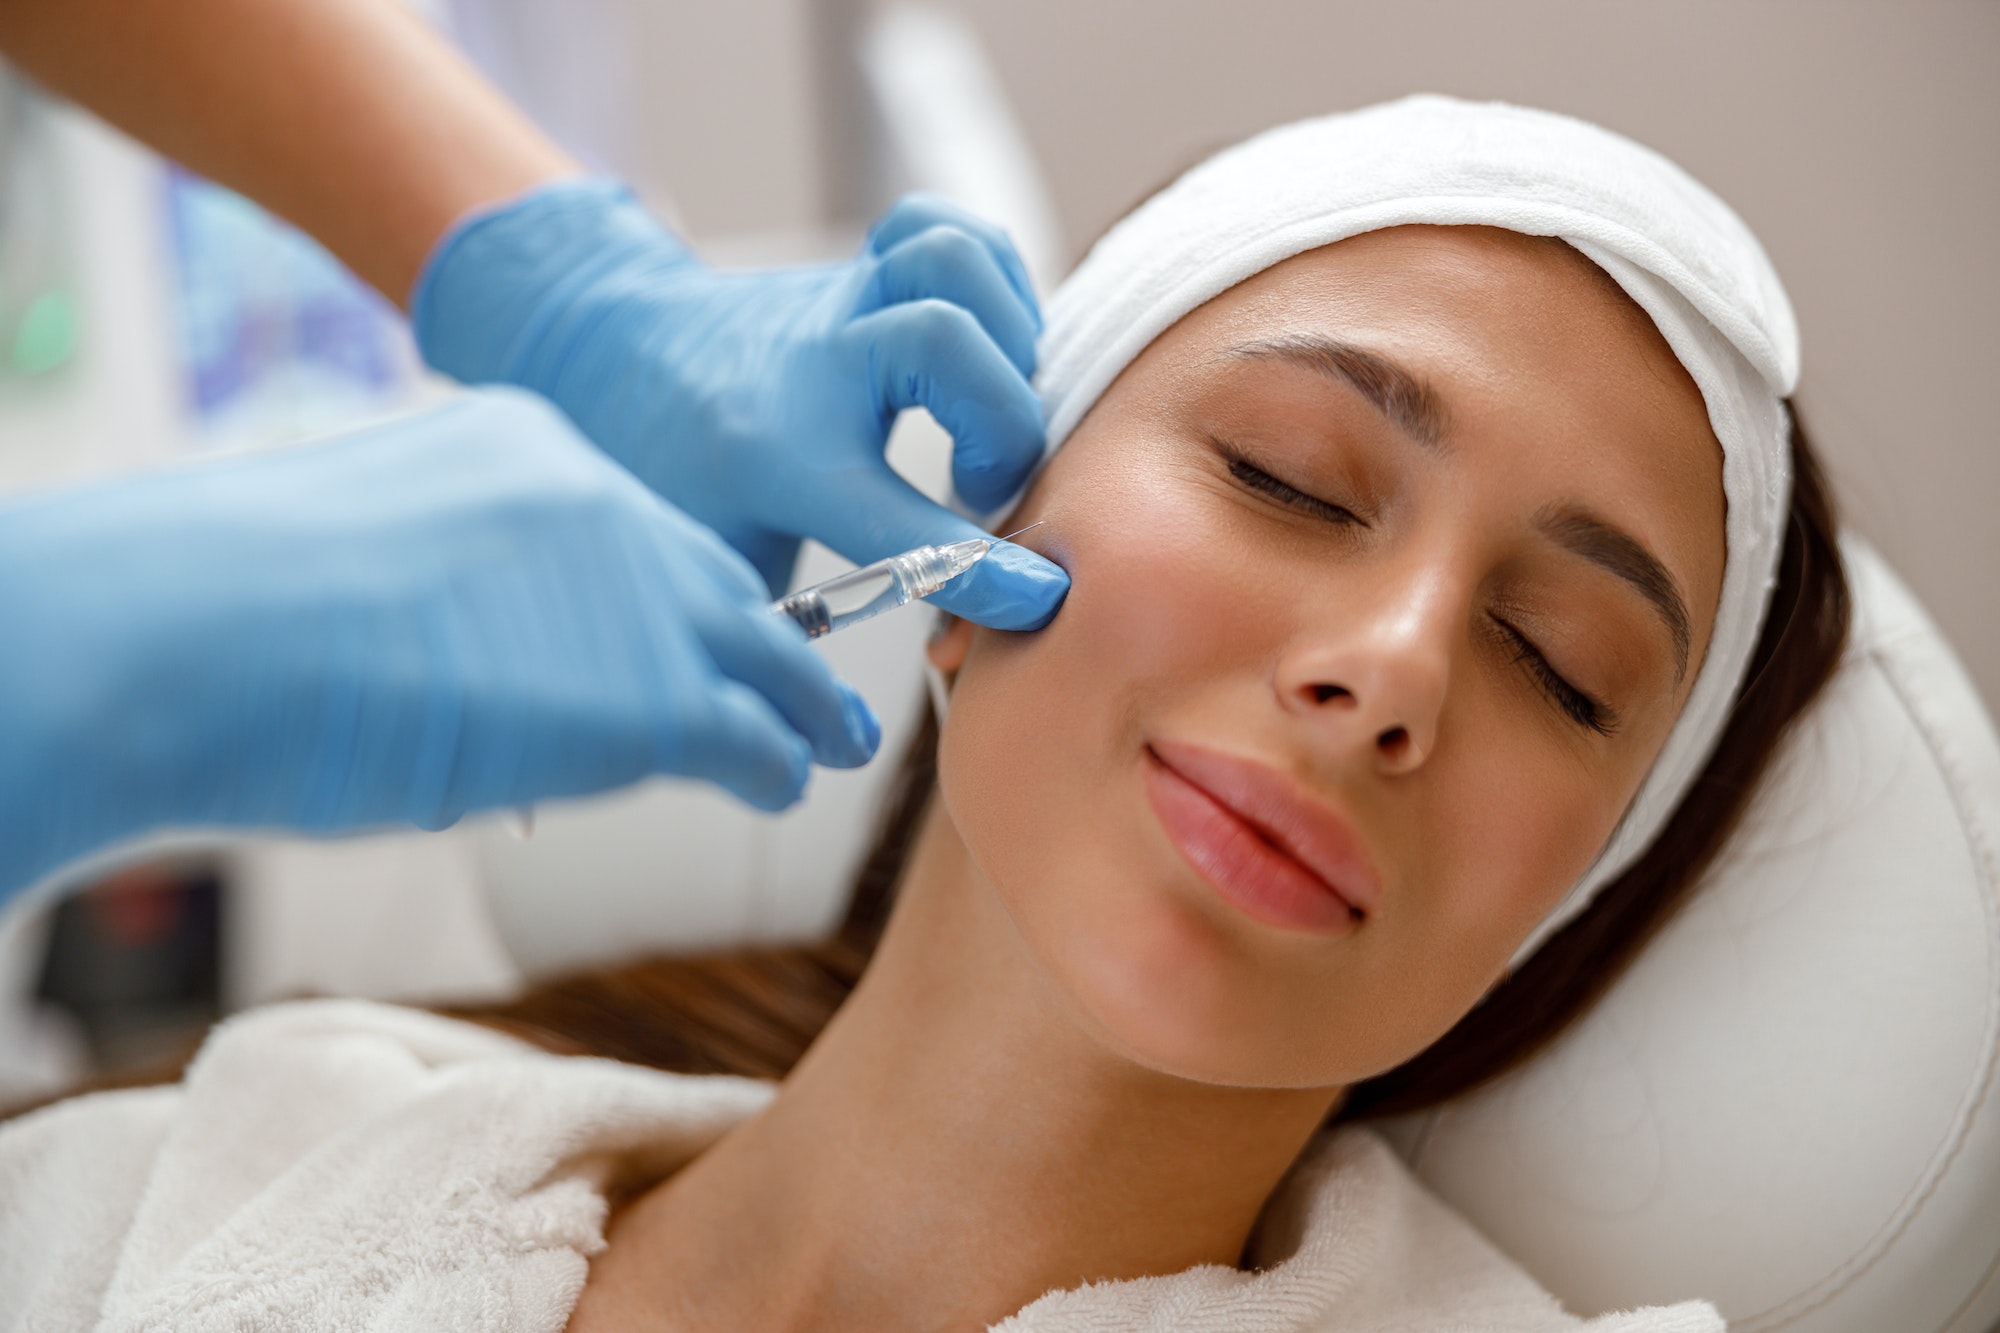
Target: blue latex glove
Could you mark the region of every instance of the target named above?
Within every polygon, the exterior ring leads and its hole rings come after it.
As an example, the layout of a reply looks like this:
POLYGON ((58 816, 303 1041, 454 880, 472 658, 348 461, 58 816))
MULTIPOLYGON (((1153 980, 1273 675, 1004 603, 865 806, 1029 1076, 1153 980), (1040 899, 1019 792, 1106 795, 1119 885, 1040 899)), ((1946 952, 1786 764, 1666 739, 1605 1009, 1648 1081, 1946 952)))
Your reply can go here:
MULTIPOLYGON (((998 505, 1019 489, 1045 444, 1038 400, 1029 385, 1040 318, 1022 265, 999 230, 939 200, 908 198, 880 220, 856 260, 824 267, 723 275, 706 268, 614 181, 562 181, 457 224, 430 258, 412 299, 417 340, 432 365, 467 382, 513 382, 554 400, 613 458, 752 559, 774 594, 789 585, 802 534, 861 564, 919 545, 982 536, 978 527, 927 499, 895 474, 882 456, 890 427, 901 409, 925 406, 954 438, 953 477, 960 494, 979 510, 998 505)), ((1000 629, 1036 629, 1053 615, 1069 585, 1064 571, 1024 548, 1004 543, 932 600, 949 611, 1000 629)))
POLYGON ((489 390, 400 423, 307 447, 8 502, 0 515, 0 899, 61 862, 125 836, 173 824, 331 830, 400 823, 439 828, 467 812, 607 789, 659 772, 709 778, 762 809, 780 809, 801 795, 811 757, 839 767, 864 763, 880 739, 875 719, 788 622, 769 613, 763 582, 738 554, 609 461, 544 401, 512 390, 489 390))

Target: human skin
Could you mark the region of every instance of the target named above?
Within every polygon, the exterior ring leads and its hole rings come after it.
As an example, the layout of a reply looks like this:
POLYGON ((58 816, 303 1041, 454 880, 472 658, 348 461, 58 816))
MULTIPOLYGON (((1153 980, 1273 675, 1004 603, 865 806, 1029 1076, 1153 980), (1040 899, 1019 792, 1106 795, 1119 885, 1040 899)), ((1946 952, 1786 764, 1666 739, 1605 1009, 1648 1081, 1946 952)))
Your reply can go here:
POLYGON ((1074 578, 1064 613, 1034 636, 955 626, 931 650, 954 683, 941 737, 939 785, 871 970, 766 1112, 618 1213, 569 1327, 872 1329, 984 1327, 1051 1289, 1238 1261, 1262 1204, 1348 1084, 1407 1060, 1467 1013, 1603 844, 1666 737, 1701 664, 1725 565, 1721 457, 1697 390, 1644 315, 1566 245, 1486 228, 1408 227, 1356 237, 1279 264, 1189 314, 1127 367, 1043 473, 1015 517, 1074 578), (1279 895, 1273 910, 1176 830, 1188 798, 1158 760, 1190 745, 1252 761, 1363 850, 1332 883, 1342 910, 1316 915, 1279 895), (1685 662, 1652 598, 1550 534, 1586 511, 1656 556, 1688 612, 1685 662), (1344 374, 1272 348, 1357 348, 1420 379, 1437 439, 1421 444, 1344 374), (1549 672, 1597 701, 1596 728, 1565 710, 1549 672), (1247 478, 1244 462, 1323 503, 1319 507, 1247 478))

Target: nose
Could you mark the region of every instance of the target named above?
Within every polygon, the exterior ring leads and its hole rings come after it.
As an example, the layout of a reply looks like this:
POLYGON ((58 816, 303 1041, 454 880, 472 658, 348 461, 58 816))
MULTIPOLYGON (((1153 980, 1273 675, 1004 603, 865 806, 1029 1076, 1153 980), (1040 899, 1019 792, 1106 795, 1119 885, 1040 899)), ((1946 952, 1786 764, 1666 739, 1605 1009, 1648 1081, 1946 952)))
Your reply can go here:
POLYGON ((1385 775, 1404 775, 1422 767, 1435 748, 1449 677, 1450 617, 1441 589, 1385 589, 1378 607, 1360 612, 1350 603, 1331 613, 1326 623, 1299 637, 1282 655, 1273 681, 1283 708, 1306 723, 1340 758, 1361 757, 1385 775))

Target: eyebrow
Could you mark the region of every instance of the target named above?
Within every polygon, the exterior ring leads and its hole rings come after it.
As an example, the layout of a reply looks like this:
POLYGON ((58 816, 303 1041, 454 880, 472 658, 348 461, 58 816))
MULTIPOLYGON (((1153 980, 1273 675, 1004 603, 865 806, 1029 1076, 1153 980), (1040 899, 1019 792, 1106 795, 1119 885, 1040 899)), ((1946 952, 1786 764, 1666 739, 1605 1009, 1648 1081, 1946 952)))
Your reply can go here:
POLYGON ((1228 355, 1245 359, 1274 360, 1300 366, 1335 380, 1362 394, 1390 421, 1424 447, 1434 450, 1442 447, 1449 428, 1449 417, 1441 397, 1420 377, 1380 353, 1318 335, 1291 335, 1235 347, 1228 355))
POLYGON ((1585 510, 1568 506, 1546 508, 1536 516, 1536 527, 1561 547, 1593 563, 1624 580, 1644 596, 1662 617, 1676 651, 1676 683, 1685 677, 1691 645, 1689 614, 1679 589, 1665 565, 1635 538, 1585 510))

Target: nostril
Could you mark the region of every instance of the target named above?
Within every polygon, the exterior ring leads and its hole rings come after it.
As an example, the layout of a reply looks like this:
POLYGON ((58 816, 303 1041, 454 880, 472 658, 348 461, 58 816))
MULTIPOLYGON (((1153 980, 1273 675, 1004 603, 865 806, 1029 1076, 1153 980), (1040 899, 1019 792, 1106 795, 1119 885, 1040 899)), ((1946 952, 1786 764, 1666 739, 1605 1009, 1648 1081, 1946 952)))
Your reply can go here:
POLYGON ((1336 699, 1352 697, 1351 692, 1344 687, 1334 684, 1314 684, 1308 688, 1316 703, 1324 704, 1336 699))
POLYGON ((1398 726, 1387 729, 1378 735, 1377 744, 1383 753, 1392 758, 1399 758, 1406 752, 1411 743, 1409 734, 1404 727, 1398 726))

